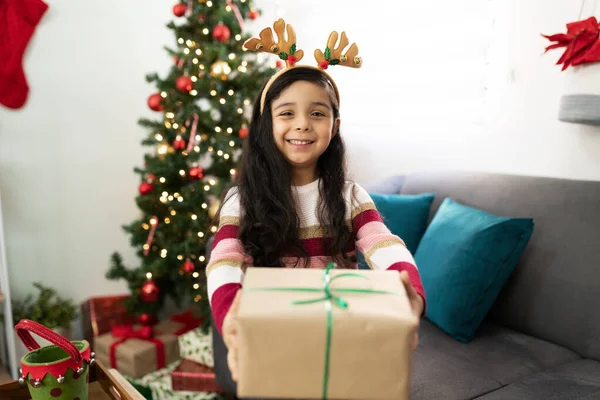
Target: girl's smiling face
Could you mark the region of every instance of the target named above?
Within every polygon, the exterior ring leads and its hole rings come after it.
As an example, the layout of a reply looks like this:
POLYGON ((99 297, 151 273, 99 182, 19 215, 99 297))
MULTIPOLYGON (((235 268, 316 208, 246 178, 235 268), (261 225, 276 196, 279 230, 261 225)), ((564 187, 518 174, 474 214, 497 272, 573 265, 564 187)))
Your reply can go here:
POLYGON ((316 179, 316 168, 319 157, 325 152, 333 136, 338 131, 340 124, 340 119, 334 117, 333 110, 331 104, 330 93, 324 88, 317 84, 305 81, 297 81, 284 90, 279 97, 271 103, 271 109, 274 140, 277 146, 296 174, 302 170, 302 175, 308 176, 313 174, 309 181, 316 179))

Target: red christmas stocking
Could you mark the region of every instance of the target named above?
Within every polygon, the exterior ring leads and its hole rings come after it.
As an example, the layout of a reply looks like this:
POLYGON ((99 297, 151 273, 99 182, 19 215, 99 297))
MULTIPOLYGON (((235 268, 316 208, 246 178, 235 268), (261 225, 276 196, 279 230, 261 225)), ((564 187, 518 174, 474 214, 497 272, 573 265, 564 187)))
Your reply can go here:
POLYGON ((41 0, 0 0, 0 103, 10 108, 16 109, 22 107, 26 102, 29 90, 22 63, 25 51, 38 23, 49 6, 41 0))

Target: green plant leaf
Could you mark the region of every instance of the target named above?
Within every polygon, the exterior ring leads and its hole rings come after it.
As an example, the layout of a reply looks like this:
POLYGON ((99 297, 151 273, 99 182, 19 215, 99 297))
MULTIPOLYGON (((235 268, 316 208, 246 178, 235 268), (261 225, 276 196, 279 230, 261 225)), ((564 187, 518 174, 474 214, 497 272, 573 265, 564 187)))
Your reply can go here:
POLYGON ((279 53, 279 58, 283 60, 287 60, 288 55, 286 54, 288 53, 282 52, 279 53))
POLYGON ((331 51, 329 47, 328 47, 325 49, 324 56, 327 61, 329 61, 331 56, 331 51))
POLYGON ((333 60, 329 60, 329 64, 332 65, 337 65, 341 62, 340 61, 339 59, 331 59, 333 60))
POLYGON ((290 51, 290 55, 294 55, 296 51, 296 45, 295 43, 291 46, 290 51))

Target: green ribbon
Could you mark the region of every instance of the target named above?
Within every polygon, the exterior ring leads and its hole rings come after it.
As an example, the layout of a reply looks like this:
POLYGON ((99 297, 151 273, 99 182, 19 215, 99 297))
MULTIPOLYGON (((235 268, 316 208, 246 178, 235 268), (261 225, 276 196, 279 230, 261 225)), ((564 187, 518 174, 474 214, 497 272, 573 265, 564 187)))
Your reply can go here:
POLYGON ((286 287, 252 288, 244 289, 244 291, 274 291, 293 292, 324 293, 324 295, 315 299, 293 301, 290 305, 304 305, 324 302, 327 313, 327 328, 326 339, 325 362, 322 395, 322 399, 326 399, 328 394, 330 366, 330 359, 333 319, 332 304, 336 305, 341 309, 348 309, 349 306, 347 301, 332 292, 347 293, 370 294, 391 294, 396 295, 401 294, 397 292, 378 290, 351 288, 331 288, 331 284, 337 279, 345 277, 351 277, 369 279, 368 277, 357 273, 343 273, 332 277, 330 273, 331 269, 335 267, 336 263, 330 263, 322 273, 323 288, 301 287, 286 287))

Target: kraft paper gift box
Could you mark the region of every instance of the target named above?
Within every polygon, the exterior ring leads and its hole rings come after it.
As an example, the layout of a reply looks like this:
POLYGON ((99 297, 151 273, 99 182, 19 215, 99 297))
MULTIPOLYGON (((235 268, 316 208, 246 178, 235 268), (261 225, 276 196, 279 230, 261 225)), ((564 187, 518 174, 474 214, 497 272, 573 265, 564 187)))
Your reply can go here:
POLYGON ((409 399, 414 337, 419 321, 411 312, 409 301, 397 271, 379 271, 330 269, 325 270, 284 268, 247 268, 244 279, 239 311, 238 398, 351 399, 409 399), (333 296, 328 298, 326 285, 333 296))
POLYGON ((94 350, 98 358, 106 365, 116 369, 124 375, 133 378, 139 378, 152 372, 163 368, 167 365, 179 359, 179 351, 177 331, 184 325, 171 320, 164 320, 152 327, 152 335, 145 337, 141 332, 150 327, 143 327, 138 325, 113 327, 113 331, 96 337, 94 350), (111 357, 111 348, 115 349, 111 357))

